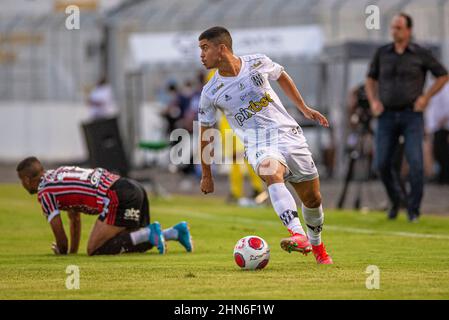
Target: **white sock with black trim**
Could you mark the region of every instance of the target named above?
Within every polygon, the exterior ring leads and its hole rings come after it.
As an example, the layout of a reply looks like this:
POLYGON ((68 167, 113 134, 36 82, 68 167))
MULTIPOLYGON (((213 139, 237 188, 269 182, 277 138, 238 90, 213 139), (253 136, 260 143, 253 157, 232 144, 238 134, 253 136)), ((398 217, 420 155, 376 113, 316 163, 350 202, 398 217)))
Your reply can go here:
POLYGON ((283 223, 292 233, 305 235, 304 229, 302 227, 300 221, 298 217, 297 208, 296 202, 284 183, 275 183, 268 186, 268 190, 273 207, 279 217, 283 223))
POLYGON ((309 240, 311 244, 316 246, 321 244, 321 233, 324 221, 324 214, 323 210, 322 205, 316 208, 308 208, 302 205, 302 212, 305 222, 307 226, 307 233, 309 240))

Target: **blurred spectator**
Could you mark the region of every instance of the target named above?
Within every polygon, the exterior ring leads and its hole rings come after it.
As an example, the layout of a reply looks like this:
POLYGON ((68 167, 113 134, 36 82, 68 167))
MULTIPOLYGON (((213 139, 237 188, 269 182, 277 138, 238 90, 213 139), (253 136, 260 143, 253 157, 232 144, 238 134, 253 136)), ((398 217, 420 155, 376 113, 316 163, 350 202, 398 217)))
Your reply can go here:
POLYGON ((162 113, 162 116, 166 119, 168 123, 167 132, 169 135, 174 129, 181 128, 186 128, 186 123, 185 118, 189 110, 192 98, 195 93, 192 82, 188 79, 184 84, 184 85, 180 90, 176 83, 170 83, 167 88, 169 98, 167 105, 165 109, 162 113))
POLYGON ((180 93, 176 84, 177 83, 170 83, 167 88, 168 96, 168 102, 166 108, 162 111, 162 115, 167 122, 167 134, 169 135, 173 130, 177 128, 177 122, 181 117, 180 97, 180 93))
POLYGON ((437 182, 443 184, 449 184, 449 85, 445 85, 445 87, 436 95, 431 99, 426 115, 426 128, 433 137, 433 156, 438 165, 437 172, 437 182))
POLYGON ((206 82, 206 78, 203 72, 199 71, 197 75, 196 83, 194 85, 190 98, 189 106, 185 113, 184 118, 184 123, 183 127, 190 132, 193 132, 193 125, 197 118, 199 102, 203 86, 206 82))
POLYGON ((106 77, 104 75, 98 82, 94 89, 91 92, 88 99, 89 113, 89 120, 96 120, 111 117, 117 115, 117 109, 113 95, 112 88, 108 82, 106 77))
MULTIPOLYGON (((198 73, 196 81, 186 80, 180 90, 174 82, 170 83, 167 89, 169 97, 166 109, 162 112, 162 116, 166 119, 168 124, 167 129, 167 134, 170 135, 172 131, 179 128, 186 129, 189 133, 193 133, 193 124, 196 119, 199 100, 203 86, 204 76, 202 72, 198 73)), ((196 151, 196 146, 192 145, 193 149, 191 153, 191 158, 189 164, 180 165, 172 168, 173 172, 179 171, 185 175, 198 174, 200 173, 193 163, 194 152, 196 151)), ((183 179, 181 182, 181 189, 185 189, 187 190, 191 188, 191 182, 187 179, 183 179)), ((176 145, 180 140, 171 142, 176 145)), ((194 145, 196 142, 194 139, 194 145)))

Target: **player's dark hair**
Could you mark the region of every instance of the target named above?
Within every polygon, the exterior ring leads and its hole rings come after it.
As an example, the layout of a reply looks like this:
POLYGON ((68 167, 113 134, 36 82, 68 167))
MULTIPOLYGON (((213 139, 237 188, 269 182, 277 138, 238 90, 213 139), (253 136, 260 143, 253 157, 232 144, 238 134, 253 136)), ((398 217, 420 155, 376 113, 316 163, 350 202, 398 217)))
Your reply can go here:
POLYGON ((25 172, 26 170, 26 174, 32 178, 36 177, 39 174, 43 167, 39 160, 36 157, 32 156, 26 158, 19 162, 19 163, 16 168, 17 173, 25 172), (36 171, 36 167, 40 169, 36 171))
POLYGON ((410 15, 403 12, 401 12, 396 16, 403 17, 406 21, 406 26, 408 29, 412 29, 413 27, 413 20, 411 16, 410 15))
POLYGON ((208 40, 214 43, 215 44, 222 44, 226 45, 232 52, 232 38, 230 32, 225 28, 220 26, 217 26, 210 28, 201 33, 198 39, 199 41, 204 40, 208 40))

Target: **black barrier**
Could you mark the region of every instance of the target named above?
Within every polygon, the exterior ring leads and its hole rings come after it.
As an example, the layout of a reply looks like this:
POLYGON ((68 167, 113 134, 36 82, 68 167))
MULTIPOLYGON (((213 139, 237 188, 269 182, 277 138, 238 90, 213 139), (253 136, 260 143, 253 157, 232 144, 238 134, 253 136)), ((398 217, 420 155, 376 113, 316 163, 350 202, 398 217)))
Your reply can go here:
POLYGON ((117 118, 110 118, 106 119, 96 120, 82 124, 82 126, 89 154, 89 165, 92 167, 101 167, 124 176, 127 176, 129 171, 129 164, 124 150, 122 141, 119 130, 117 118))

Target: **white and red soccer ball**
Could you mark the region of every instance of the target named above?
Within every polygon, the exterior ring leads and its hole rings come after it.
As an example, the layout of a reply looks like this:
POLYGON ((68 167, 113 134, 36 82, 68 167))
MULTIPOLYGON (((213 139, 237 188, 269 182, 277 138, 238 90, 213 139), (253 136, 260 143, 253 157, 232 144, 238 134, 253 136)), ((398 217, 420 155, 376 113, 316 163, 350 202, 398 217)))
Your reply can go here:
POLYGON ((249 270, 262 269, 268 264, 270 256, 270 250, 267 242, 263 239, 257 236, 246 236, 238 241, 234 249, 234 259, 236 263, 240 268, 249 270))

